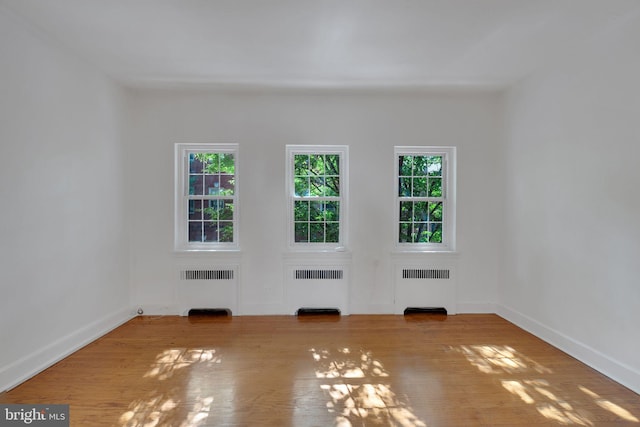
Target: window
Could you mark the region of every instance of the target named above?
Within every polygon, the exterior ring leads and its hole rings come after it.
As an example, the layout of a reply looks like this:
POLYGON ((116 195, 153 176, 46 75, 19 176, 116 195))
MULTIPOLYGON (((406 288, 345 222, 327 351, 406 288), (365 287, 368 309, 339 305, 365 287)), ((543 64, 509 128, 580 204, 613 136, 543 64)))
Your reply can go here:
POLYGON ((453 251, 455 244, 454 236, 455 224, 455 147, 395 147, 396 202, 395 206, 396 218, 396 245, 403 250, 453 251))
POLYGON ((287 191, 289 216, 289 244, 298 249, 313 249, 326 250, 344 247, 346 243, 346 201, 348 153, 348 146, 311 146, 287 145, 287 191))
POLYGON ((175 245, 177 250, 218 250, 238 248, 238 184, 237 180, 238 164, 238 144, 176 144, 176 160, 175 245))

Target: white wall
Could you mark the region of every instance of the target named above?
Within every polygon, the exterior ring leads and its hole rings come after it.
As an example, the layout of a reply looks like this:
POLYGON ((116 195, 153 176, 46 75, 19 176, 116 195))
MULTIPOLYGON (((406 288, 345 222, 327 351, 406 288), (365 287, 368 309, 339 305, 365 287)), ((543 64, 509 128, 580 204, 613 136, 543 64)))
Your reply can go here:
MULTIPOLYGON (((243 314, 284 313, 283 288, 283 255, 286 251, 286 207, 284 190, 285 144, 345 144, 350 146, 350 209, 349 246, 352 256, 351 312, 392 312, 393 292, 390 261, 393 248, 393 145, 453 145, 458 147, 458 302, 460 311, 494 311, 501 254, 502 196, 502 100, 499 94, 489 92, 453 93, 399 93, 230 90, 204 91, 150 89, 134 91, 129 95, 128 110, 131 131, 128 137, 130 210, 132 217, 132 263, 133 303, 142 306, 146 313, 174 313, 176 266, 194 256, 173 254, 173 144, 179 142, 228 142, 240 144, 240 215, 242 259, 240 306, 243 314)), ((199 257, 204 261, 215 262, 221 255, 199 257)))
POLYGON ((640 180, 640 56, 637 51, 640 40, 640 18, 629 16, 586 45, 585 50, 533 76, 511 91, 508 106, 510 115, 508 129, 506 215, 508 219, 506 276, 500 291, 501 314, 574 355, 636 391, 640 391, 640 308, 640 202, 638 187, 640 180))
POLYGON ((0 283, 0 391, 10 387, 126 319, 129 311, 128 248, 124 210, 124 191, 121 131, 122 93, 116 86, 90 67, 50 44, 0 7, 0 119, 0 283))

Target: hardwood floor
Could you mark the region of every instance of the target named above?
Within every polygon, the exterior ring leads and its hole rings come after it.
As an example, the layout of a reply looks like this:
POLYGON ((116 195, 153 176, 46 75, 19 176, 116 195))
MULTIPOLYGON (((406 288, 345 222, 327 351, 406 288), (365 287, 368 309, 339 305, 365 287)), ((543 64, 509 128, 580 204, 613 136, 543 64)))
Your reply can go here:
POLYGON ((71 426, 304 426, 507 426, 570 425, 587 426, 628 425, 640 427, 640 396, 497 316, 491 315, 423 316, 352 316, 340 317, 301 317, 285 316, 216 318, 138 317, 0 397, 1 403, 69 403, 71 426))

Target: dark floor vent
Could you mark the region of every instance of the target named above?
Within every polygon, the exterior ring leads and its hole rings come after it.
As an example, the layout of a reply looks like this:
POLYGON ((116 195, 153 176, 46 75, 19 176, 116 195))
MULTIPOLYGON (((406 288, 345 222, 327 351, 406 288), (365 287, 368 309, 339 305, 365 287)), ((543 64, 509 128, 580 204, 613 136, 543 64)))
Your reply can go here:
POLYGON ((447 315, 447 310, 443 307, 407 307, 404 311, 404 315, 421 314, 430 314, 447 315))
POLYGON ((227 309, 211 308, 201 308, 197 309, 190 309, 188 312, 188 316, 198 316, 219 317, 224 317, 231 316, 232 314, 231 310, 227 309))
POLYGON ((335 308, 301 308, 297 310, 296 315, 300 316, 319 315, 331 315, 340 316, 340 310, 335 308))

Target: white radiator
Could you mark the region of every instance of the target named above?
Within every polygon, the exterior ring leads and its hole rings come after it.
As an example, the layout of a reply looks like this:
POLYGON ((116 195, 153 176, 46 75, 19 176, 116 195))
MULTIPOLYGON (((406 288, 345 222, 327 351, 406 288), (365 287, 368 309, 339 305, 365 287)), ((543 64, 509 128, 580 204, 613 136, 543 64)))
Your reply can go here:
POLYGON ((195 266, 181 267, 179 271, 178 283, 175 289, 175 298, 180 315, 186 316, 191 309, 228 309, 233 314, 237 314, 238 298, 238 265, 205 265, 195 266))
POLYGON ((285 267, 285 298, 288 312, 294 315, 299 308, 327 308, 338 309, 342 315, 348 315, 349 299, 349 271, 347 265, 290 265, 285 267))
POLYGON ((424 262, 409 263, 397 262, 394 266, 394 312, 401 315, 407 307, 416 308, 445 308, 448 314, 456 314, 456 267, 454 262, 440 261, 424 262))

